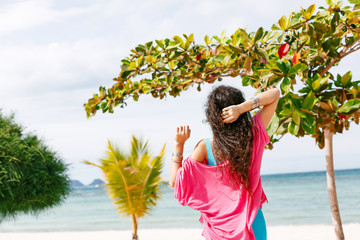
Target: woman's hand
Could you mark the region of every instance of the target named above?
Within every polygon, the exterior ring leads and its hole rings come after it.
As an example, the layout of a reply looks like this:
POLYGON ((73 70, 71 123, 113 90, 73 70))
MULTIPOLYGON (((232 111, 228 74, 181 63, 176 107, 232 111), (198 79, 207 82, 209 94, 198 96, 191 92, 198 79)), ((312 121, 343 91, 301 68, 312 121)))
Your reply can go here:
POLYGON ((174 186, 178 169, 181 167, 182 163, 182 156, 183 152, 184 144, 186 141, 190 136, 191 130, 190 130, 188 125, 185 125, 177 127, 175 135, 175 139, 174 150, 172 158, 172 163, 170 169, 170 178, 169 182, 171 187, 175 187, 174 186))
POLYGON ((241 104, 237 105, 232 105, 227 107, 222 110, 222 118, 224 123, 231 123, 237 120, 239 117, 243 112, 241 110, 241 104))
POLYGON ((191 131, 188 125, 185 125, 177 127, 175 136, 175 140, 177 143, 184 144, 186 140, 190 137, 191 131))

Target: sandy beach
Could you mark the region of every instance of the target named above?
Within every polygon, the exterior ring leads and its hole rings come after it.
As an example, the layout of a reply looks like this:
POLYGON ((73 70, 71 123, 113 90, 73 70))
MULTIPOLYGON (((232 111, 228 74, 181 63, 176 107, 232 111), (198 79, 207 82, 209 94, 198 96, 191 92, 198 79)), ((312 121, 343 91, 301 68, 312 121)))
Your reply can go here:
MULTIPOLYGON (((110 239, 131 240, 131 231, 85 231, 83 232, 49 232, 27 233, 0 233, 0 239, 5 240, 73 240, 89 240, 110 239)), ((303 225, 301 226, 280 226, 268 227, 268 240, 329 240, 336 239, 332 225, 303 225)), ((202 229, 140 229, 138 234, 140 240, 204 240, 201 235, 202 229)), ((345 236, 347 240, 355 240, 359 239, 360 233, 360 224, 345 224, 344 227, 345 236)))

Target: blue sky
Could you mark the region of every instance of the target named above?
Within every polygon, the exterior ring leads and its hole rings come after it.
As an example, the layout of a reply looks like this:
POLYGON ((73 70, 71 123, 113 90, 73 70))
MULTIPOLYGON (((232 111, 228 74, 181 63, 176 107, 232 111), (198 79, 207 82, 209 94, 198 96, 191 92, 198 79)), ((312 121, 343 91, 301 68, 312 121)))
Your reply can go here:
MULTIPOLYGON (((83 1, 37 0, 17 1, 3 0, 0 4, 0 106, 6 113, 15 112, 17 121, 26 127, 28 131, 38 134, 70 165, 70 177, 89 184, 93 178, 103 177, 98 169, 83 164, 84 160, 95 161, 104 156, 108 138, 117 143, 123 148, 128 148, 132 134, 149 138, 154 154, 158 153, 165 142, 167 143, 167 158, 164 171, 164 177, 168 175, 170 157, 172 151, 174 129, 179 124, 189 124, 192 130, 192 136, 186 144, 184 155, 188 155, 199 140, 212 135, 209 128, 204 122, 204 102, 213 85, 205 85, 200 93, 194 88, 184 93, 179 98, 169 98, 164 101, 145 96, 135 103, 131 102, 125 109, 117 109, 116 114, 103 114, 99 112, 94 118, 87 119, 82 105, 97 91, 99 86, 111 86, 120 71, 120 60, 129 54, 130 49, 141 43, 178 35, 194 33, 196 43, 202 43, 205 35, 220 35, 224 29, 230 36, 239 26, 253 32, 262 25, 266 30, 282 16, 309 6, 314 3, 318 6, 325 5, 325 1, 285 0, 234 1, 230 0, 171 1, 159 0, 147 1, 95 0, 83 1)), ((262 168, 262 174, 321 170, 325 169, 325 153, 316 147, 313 139, 309 137, 298 139, 291 136, 285 136, 273 151, 265 151, 262 168)), ((350 131, 334 137, 335 169, 360 168, 359 146, 360 126, 353 124, 350 131)), ((360 58, 360 52, 349 56, 337 67, 333 69, 333 73, 343 73, 352 70, 354 79, 360 79, 360 70, 356 63, 360 58)), ((241 88, 249 99, 254 93, 253 89, 241 87, 241 78, 225 79, 223 83, 241 88)))

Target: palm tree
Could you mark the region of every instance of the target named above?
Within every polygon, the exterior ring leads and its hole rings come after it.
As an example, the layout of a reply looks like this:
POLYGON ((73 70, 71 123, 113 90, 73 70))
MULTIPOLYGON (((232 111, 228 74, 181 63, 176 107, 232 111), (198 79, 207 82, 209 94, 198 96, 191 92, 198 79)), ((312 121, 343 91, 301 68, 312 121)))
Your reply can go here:
POLYGON ((98 167, 104 172, 108 193, 119 213, 125 214, 126 217, 131 215, 133 228, 133 240, 138 240, 137 230, 139 218, 146 216, 151 208, 156 207, 156 202, 161 196, 160 186, 164 183, 160 176, 163 166, 163 158, 165 151, 165 144, 158 156, 152 157, 149 153, 148 141, 144 142, 142 139, 138 139, 132 135, 131 150, 129 153, 125 153, 117 148, 109 141, 108 143, 107 156, 99 161, 102 163, 98 165, 85 160, 85 163, 98 167))

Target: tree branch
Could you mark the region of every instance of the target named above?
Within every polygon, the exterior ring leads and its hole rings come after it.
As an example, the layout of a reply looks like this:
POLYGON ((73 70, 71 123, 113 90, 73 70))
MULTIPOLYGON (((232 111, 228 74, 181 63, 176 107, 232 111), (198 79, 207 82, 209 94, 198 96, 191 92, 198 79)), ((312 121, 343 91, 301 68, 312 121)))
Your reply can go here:
POLYGON ((359 49, 359 48, 356 47, 360 45, 358 45, 353 48, 353 46, 359 42, 360 40, 360 36, 355 39, 355 40, 351 45, 347 46, 346 46, 339 52, 340 56, 340 58, 332 58, 328 65, 320 72, 320 76, 323 77, 329 70, 332 66, 338 62, 343 58, 353 52, 359 49))
POLYGON ((341 58, 332 58, 328 65, 320 72, 320 76, 323 77, 334 64, 340 61, 341 58))
POLYGON ((351 49, 354 45, 360 41, 360 36, 358 37, 357 37, 351 45, 345 47, 341 50, 339 54, 340 54, 341 58, 343 57, 342 55, 346 53, 348 50, 349 49, 351 49))
POLYGON ((343 54, 341 58, 342 58, 350 54, 351 53, 352 53, 360 49, 360 44, 358 45, 357 45, 349 50, 349 51, 343 54))

